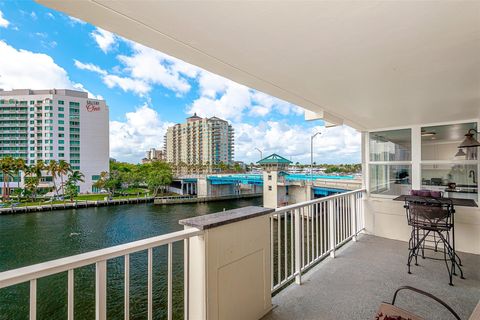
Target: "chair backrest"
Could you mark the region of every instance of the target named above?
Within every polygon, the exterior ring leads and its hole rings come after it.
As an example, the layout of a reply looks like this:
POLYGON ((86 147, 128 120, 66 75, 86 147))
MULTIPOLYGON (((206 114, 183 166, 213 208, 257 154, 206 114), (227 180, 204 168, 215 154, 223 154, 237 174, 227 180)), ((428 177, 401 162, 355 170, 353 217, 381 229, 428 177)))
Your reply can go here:
POLYGON ((453 224, 452 214, 454 213, 454 210, 452 202, 445 199, 440 200, 433 198, 427 198, 415 196, 416 197, 406 197, 405 201, 405 205, 408 224, 415 227, 426 227, 430 228, 434 227, 450 229, 453 224))
POLYGON ((388 303, 382 303, 380 306, 374 319, 377 320, 424 320, 424 319, 410 312, 388 303))

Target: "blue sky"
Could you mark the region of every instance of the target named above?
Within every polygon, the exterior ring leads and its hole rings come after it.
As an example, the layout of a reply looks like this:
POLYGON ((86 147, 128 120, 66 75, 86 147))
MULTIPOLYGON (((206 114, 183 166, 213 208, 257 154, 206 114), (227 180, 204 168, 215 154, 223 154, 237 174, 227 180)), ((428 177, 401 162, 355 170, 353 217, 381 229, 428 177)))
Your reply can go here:
POLYGON ((275 152, 299 162, 309 162, 309 137, 313 133, 321 130, 322 134, 316 141, 315 161, 319 163, 354 163, 360 161, 360 135, 351 128, 341 127, 326 129, 321 121, 306 122, 301 108, 230 81, 184 62, 123 38, 79 20, 49 9, 31 1, 0 1, 0 88, 6 89, 28 87, 34 89, 68 87, 87 91, 93 96, 105 99, 110 108, 110 152, 112 157, 123 161, 138 162, 149 147, 163 147, 163 135, 168 126, 180 122, 195 112, 202 116, 217 116, 229 120, 235 128, 236 144, 236 159, 248 162, 257 161, 259 157, 256 147, 263 149, 264 155, 275 152))

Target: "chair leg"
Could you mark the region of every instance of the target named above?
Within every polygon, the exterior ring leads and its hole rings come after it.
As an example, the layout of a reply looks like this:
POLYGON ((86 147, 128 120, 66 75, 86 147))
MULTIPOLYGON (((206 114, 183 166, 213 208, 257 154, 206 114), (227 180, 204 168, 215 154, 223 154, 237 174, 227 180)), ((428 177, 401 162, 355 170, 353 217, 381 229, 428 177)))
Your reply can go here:
POLYGON ((452 273, 453 275, 457 275, 455 271, 456 270, 456 266, 460 272, 460 277, 461 279, 465 279, 461 265, 457 260, 458 256, 454 250, 454 249, 447 240, 449 238, 445 238, 441 233, 439 233, 439 237, 443 240, 446 246, 446 251, 447 249, 452 265, 452 273))
POLYGON ((449 285, 452 286, 453 286, 453 279, 452 270, 449 266, 447 256, 447 245, 445 241, 444 244, 444 249, 443 251, 444 255, 444 259, 446 266, 449 277, 449 285))
MULTIPOLYGON (((410 251, 407 264, 408 268, 408 273, 411 274, 410 265, 411 267, 411 262, 414 256, 416 260, 418 255, 425 238, 428 236, 429 232, 427 232, 427 233, 423 235, 421 239, 416 239, 415 245, 414 246, 410 251)), ((416 238, 417 233, 418 235, 419 233, 418 232, 414 230, 413 233, 416 238)), ((417 262, 416 265, 418 265, 417 262)))

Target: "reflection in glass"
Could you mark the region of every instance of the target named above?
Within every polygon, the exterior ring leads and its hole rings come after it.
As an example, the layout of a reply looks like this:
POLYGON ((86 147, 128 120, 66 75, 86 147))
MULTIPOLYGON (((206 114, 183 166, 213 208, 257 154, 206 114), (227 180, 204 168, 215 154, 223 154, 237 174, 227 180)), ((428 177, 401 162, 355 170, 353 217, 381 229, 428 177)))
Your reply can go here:
POLYGON ((411 129, 402 129, 400 130, 394 130, 374 132, 370 132, 370 161, 411 161, 411 129))
POLYGON ((370 191, 372 194, 397 195, 408 194, 411 189, 411 165, 392 165, 370 164, 370 191))
POLYGON ((422 164, 422 186, 447 186, 452 183, 456 183, 456 187, 468 187, 472 188, 477 187, 477 165, 471 164, 422 164))
MULTIPOLYGON (((424 127, 421 128, 422 154, 422 160, 473 160, 477 159, 477 148, 463 148, 465 155, 459 154, 459 146, 465 137, 465 133, 470 129, 477 129, 477 123, 464 123, 462 124, 457 124, 436 126, 424 127)), ((473 138, 477 138, 475 134, 473 138)))

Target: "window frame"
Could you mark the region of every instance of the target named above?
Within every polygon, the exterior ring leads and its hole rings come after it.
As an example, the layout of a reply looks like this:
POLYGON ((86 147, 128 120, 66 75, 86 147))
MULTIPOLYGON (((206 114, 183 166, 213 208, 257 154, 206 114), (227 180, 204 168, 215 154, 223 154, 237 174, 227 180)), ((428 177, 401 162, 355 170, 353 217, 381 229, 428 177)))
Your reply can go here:
MULTIPOLYGON (((375 198, 382 198, 393 199, 399 195, 390 195, 374 194, 370 193, 370 164, 400 165, 411 165, 411 188, 417 190, 422 188, 422 174, 421 169, 423 164, 472 164, 477 165, 476 179, 477 183, 477 189, 480 189, 480 183, 479 179, 480 175, 480 157, 476 160, 464 160, 460 159, 450 160, 422 160, 422 151, 421 128, 424 127, 470 123, 476 123, 478 131, 480 128, 480 123, 479 119, 464 119, 464 120, 430 123, 426 123, 415 125, 384 128, 380 128, 373 130, 368 130, 363 133, 363 149, 364 181, 364 185, 370 197, 375 198), (401 129, 411 129, 411 161, 370 161, 370 133, 385 131, 403 130, 401 129)), ((480 191, 477 195, 477 202, 480 202, 480 191)))

